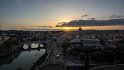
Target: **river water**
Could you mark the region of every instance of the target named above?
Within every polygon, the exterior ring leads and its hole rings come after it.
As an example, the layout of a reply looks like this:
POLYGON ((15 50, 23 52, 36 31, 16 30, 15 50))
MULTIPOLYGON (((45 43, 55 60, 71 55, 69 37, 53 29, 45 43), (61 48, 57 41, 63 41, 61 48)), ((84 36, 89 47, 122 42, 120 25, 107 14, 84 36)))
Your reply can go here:
MULTIPOLYGON (((29 50, 31 51, 27 50, 29 51, 23 50, 15 52, 8 56, 4 58, 0 59, 0 70, 22 70, 20 69, 25 70, 29 70, 33 64, 34 63, 44 54, 46 50, 44 49, 41 49, 37 50, 29 50)), ((31 47, 35 48, 36 47, 37 49, 38 44, 36 44, 32 43, 31 46, 31 47)), ((24 44, 23 48, 29 46, 25 44, 24 44)))

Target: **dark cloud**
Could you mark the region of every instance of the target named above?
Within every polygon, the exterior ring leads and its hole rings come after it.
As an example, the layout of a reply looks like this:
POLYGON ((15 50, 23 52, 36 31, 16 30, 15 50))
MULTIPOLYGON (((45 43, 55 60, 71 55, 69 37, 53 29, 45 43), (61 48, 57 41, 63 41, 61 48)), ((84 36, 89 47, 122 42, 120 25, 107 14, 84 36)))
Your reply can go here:
MULTIPOLYGON (((30 27, 35 28, 54 28, 51 26, 28 26, 28 28, 32 28, 30 27)), ((27 28, 27 26, 18 26, 22 28, 27 28)))
POLYGON ((115 19, 124 18, 124 15, 114 15, 110 16, 110 18, 115 19))
POLYGON ((95 18, 88 18, 91 20, 95 20, 95 18))
MULTIPOLYGON (((57 25, 55 25, 59 27, 60 26, 60 27, 65 26, 99 26, 112 25, 124 25, 124 19, 116 19, 102 20, 89 19, 87 20, 74 20, 67 23, 62 22, 61 25, 57 25)), ((59 22, 59 24, 60 24, 60 23, 59 22)))
POLYGON ((38 27, 45 27, 52 28, 52 26, 35 26, 38 27))
POLYGON ((82 17, 87 17, 89 15, 86 14, 84 15, 80 16, 82 17))

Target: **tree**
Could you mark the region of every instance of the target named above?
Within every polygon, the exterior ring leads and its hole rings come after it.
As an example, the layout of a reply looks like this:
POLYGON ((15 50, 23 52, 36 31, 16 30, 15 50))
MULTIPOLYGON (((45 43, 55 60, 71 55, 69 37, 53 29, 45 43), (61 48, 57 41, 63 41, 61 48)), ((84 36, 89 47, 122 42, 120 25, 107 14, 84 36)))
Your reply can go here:
POLYGON ((4 46, 8 49, 9 49, 13 48, 11 46, 13 45, 12 40, 8 40, 4 42, 4 46))
POLYGON ((4 42, 4 46, 8 49, 12 49, 13 44, 14 45, 18 45, 19 44, 19 40, 14 39, 10 39, 4 42))

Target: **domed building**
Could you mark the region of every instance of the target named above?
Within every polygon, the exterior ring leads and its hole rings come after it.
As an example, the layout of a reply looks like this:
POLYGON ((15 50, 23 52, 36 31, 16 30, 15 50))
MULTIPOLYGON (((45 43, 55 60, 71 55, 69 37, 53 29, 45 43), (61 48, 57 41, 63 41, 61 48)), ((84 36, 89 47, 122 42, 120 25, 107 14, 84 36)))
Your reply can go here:
POLYGON ((83 28, 79 27, 79 31, 82 31, 82 29, 83 28))
POLYGON ((77 35, 81 35, 83 32, 82 28, 80 26, 79 29, 77 31, 77 35))

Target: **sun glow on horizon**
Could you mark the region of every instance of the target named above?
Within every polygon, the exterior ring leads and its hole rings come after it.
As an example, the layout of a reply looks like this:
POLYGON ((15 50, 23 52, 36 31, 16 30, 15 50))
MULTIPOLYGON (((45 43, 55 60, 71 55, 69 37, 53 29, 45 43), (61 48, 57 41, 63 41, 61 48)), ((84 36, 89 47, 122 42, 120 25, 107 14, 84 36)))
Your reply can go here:
POLYGON ((67 31, 70 29, 67 27, 64 29, 67 31))
POLYGON ((79 28, 77 27, 61 27, 56 29, 61 29, 65 31, 76 30, 79 28))

